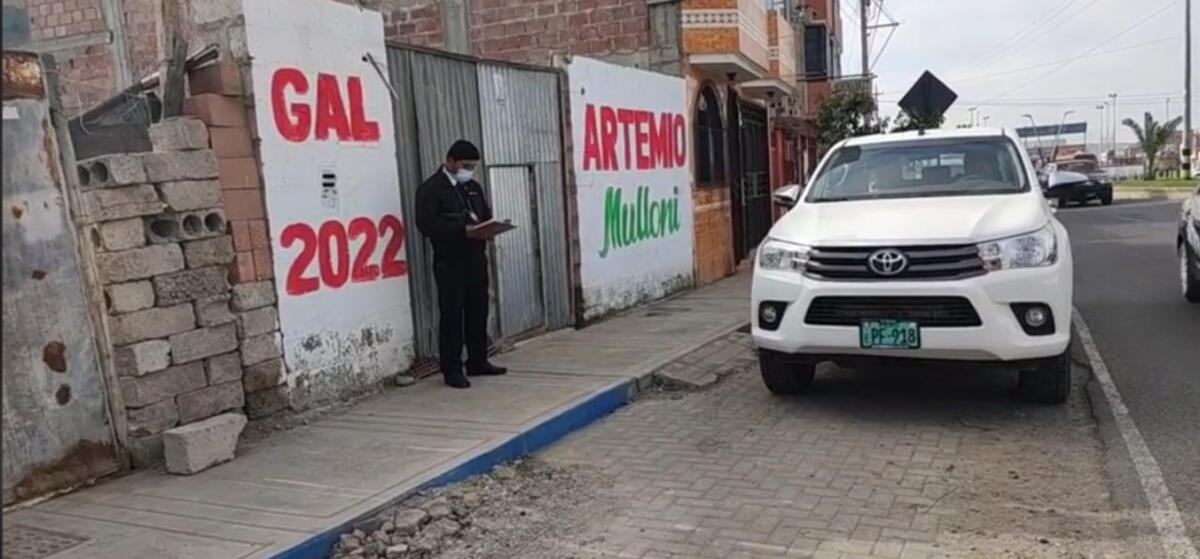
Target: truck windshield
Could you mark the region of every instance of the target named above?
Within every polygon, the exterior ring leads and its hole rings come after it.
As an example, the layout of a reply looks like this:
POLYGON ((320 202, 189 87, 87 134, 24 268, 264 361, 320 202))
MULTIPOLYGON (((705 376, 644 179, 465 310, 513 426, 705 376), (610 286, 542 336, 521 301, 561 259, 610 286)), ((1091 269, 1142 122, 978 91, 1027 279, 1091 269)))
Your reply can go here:
POLYGON ((874 199, 1001 194, 1026 191, 1028 186, 1015 146, 1005 138, 961 138, 896 142, 859 146, 844 146, 831 155, 829 160, 815 180, 808 202, 827 202, 874 199))

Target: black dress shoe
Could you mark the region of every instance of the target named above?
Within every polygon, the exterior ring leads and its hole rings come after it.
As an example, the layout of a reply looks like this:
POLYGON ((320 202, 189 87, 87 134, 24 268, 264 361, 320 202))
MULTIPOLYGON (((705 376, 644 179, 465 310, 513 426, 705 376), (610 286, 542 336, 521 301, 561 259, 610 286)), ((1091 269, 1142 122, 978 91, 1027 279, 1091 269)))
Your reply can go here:
POLYGON ((507 373, 507 368, 496 366, 489 363, 484 363, 483 365, 477 366, 467 366, 467 376, 488 376, 503 375, 507 373))
POLYGON ((470 388, 471 384, 470 382, 462 372, 458 372, 451 374, 443 374, 445 384, 451 387, 461 389, 470 388))

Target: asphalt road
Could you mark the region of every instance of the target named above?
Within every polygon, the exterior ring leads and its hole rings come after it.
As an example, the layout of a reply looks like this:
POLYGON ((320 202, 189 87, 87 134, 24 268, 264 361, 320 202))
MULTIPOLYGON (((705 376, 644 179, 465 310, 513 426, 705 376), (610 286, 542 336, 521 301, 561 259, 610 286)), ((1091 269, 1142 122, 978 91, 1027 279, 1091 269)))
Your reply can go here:
MULTIPOLYGON (((1174 243, 1181 204, 1177 200, 1121 203, 1110 207, 1071 207, 1059 211, 1058 216, 1070 230, 1075 260, 1075 303, 1088 324, 1119 391, 1163 473, 1170 491, 1182 512, 1194 542, 1200 542, 1200 305, 1188 304, 1181 296, 1174 243)), ((1140 494, 1136 478, 1117 476, 1116 494, 1140 494)), ((1118 437, 1108 449, 1124 453, 1124 447, 1118 437)))

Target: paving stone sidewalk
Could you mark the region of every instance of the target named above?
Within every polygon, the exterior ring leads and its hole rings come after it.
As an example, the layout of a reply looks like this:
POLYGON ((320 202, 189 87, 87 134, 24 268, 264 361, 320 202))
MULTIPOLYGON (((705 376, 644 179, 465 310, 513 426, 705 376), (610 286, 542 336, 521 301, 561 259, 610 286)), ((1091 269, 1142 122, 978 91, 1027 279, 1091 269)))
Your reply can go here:
MULTIPOLYGON (((1109 498, 1099 442, 1082 389, 1066 407, 1027 406, 1013 398, 1014 374, 963 369, 846 371, 827 366, 820 371, 813 394, 796 397, 774 397, 762 386, 746 335, 740 333, 704 347, 658 370, 678 377, 703 379, 737 362, 741 368, 705 390, 654 393, 535 456, 549 466, 600 480, 579 496, 539 495, 544 510, 521 508, 520 516, 575 520, 573 527, 552 532, 506 520, 516 512, 497 512, 496 537, 462 542, 441 557, 604 558, 706 558, 929 559, 937 557, 1119 558, 1138 556, 1127 544, 1153 536, 1153 528, 1138 514, 1115 510, 1109 498)), ((1077 387, 1086 381, 1086 371, 1076 370, 1077 387)))

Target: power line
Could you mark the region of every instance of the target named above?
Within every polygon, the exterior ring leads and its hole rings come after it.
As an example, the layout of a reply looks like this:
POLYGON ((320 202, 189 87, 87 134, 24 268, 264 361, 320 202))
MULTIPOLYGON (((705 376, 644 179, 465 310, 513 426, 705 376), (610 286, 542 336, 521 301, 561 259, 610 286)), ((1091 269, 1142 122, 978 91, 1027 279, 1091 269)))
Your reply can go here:
MULTIPOLYGON (((958 83, 980 80, 1002 75, 1006 75, 1058 64, 1064 62, 1064 60, 1049 62, 1035 65, 983 74, 952 80, 953 82, 958 83)), ((1176 36, 1163 39, 1096 52, 1088 55, 1082 58, 1091 58, 1114 53, 1127 51, 1163 43, 1177 41, 1181 38, 1177 34, 1176 36)))
MULTIPOLYGON (((1046 19, 1042 21, 1040 25, 1042 31, 1048 26, 1061 27, 1067 24, 1074 18, 1096 5, 1101 0, 1092 0, 1090 3, 1069 13, 1066 18, 1055 22, 1051 19, 1046 19)), ((1017 46, 1028 46, 1033 43, 1025 40, 1031 38, 1028 36, 1009 46, 1004 53, 985 61, 985 64, 1002 60, 1012 54, 1017 46)), ((1060 12, 1059 16, 1063 15, 1060 12)))
POLYGON ((1139 27, 1164 13, 1169 9, 1175 6, 1179 0, 1174 0, 1146 17, 1131 25, 1115 35, 1104 40, 1085 51, 1078 56, 1068 60, 1046 72, 1035 77, 1015 87, 992 99, 999 99, 1007 96, 1019 90, 1056 72, 1060 69, 1072 63, 1085 57, 1089 54, 1131 32, 1139 27))
POLYGON ((1056 16, 1078 0, 1067 0, 1060 4, 1049 13, 1031 22, 1001 42, 991 54, 982 59, 977 59, 969 65, 972 66, 981 65, 992 60, 999 54, 1003 52, 1011 46, 1017 44, 1029 32, 1042 25, 1056 16))

